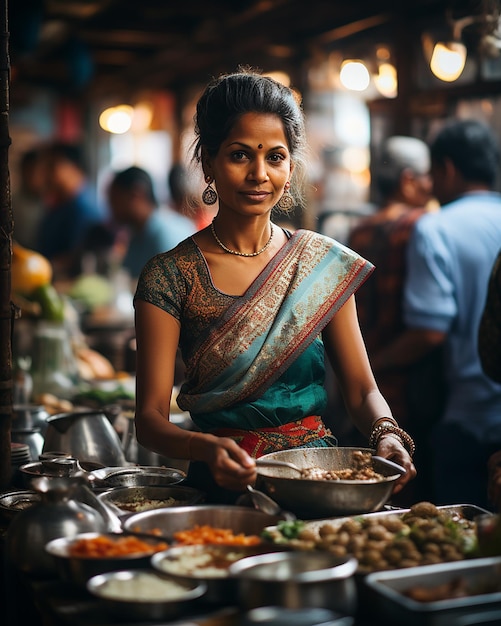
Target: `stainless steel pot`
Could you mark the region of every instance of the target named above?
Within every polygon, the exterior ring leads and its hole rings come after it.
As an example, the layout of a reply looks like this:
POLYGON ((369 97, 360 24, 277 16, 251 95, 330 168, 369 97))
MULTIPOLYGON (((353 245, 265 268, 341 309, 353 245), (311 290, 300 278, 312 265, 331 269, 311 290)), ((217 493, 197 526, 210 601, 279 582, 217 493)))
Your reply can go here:
POLYGON ((326 608, 348 615, 354 614, 356 608, 357 592, 354 576, 358 561, 352 557, 337 557, 327 552, 313 551, 292 551, 290 552, 278 552, 247 557, 230 565, 229 573, 238 579, 238 602, 242 609, 247 610, 263 606, 279 606, 292 609, 313 608, 326 608))
MULTIPOLYGON (((383 475, 384 479, 375 481, 361 480, 322 480, 302 479, 297 472, 286 467, 270 467, 258 466, 256 486, 275 500, 283 509, 291 511, 301 518, 310 519, 341 515, 361 514, 380 510, 390 497, 395 483, 401 474, 374 458, 372 461, 374 470, 383 475)), ((277 460, 292 463, 302 469, 316 467, 326 470, 338 470, 354 467, 353 451, 373 452, 368 448, 338 447, 330 448, 297 448, 264 455, 261 459, 277 460)))
POLYGON ((100 411, 77 411, 50 416, 47 420, 47 428, 43 448, 43 452, 56 450, 69 453, 81 462, 96 462, 106 466, 123 466, 127 464, 120 439, 106 415, 100 411))

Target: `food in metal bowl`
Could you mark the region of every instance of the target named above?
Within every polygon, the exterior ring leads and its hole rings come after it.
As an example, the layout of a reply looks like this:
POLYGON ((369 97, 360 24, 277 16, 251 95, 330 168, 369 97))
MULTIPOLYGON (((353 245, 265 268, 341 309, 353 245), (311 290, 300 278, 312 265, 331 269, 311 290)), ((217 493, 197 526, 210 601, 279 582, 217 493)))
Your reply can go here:
POLYGON ((152 564, 154 568, 162 572, 182 577, 205 578, 228 578, 230 565, 238 560, 248 556, 262 553, 264 548, 255 546, 202 545, 188 545, 174 546, 165 551, 156 553, 152 558, 152 564))
POLYGON ((88 591, 101 602, 104 607, 118 616, 129 620, 163 620, 181 615, 191 604, 206 593, 206 586, 203 582, 194 580, 190 582, 177 580, 148 569, 123 570, 106 573, 92 577, 86 585, 88 591))
POLYGON ((159 552, 152 556, 151 563, 154 569, 163 573, 185 580, 203 580, 207 585, 207 592, 203 600, 213 603, 227 603, 228 598, 236 597, 238 589, 236 579, 230 575, 229 569, 232 564, 243 558, 273 551, 283 551, 279 546, 274 547, 262 543, 258 545, 175 545, 163 552, 159 552))
POLYGON ((385 478, 383 474, 375 471, 372 462, 372 453, 360 450, 353 450, 351 462, 353 466, 340 469, 328 469, 320 467, 309 467, 301 469, 301 478, 315 480, 382 480, 385 478))
POLYGON ((230 531, 235 535, 255 535, 259 536, 265 527, 278 523, 281 517, 266 514, 248 507, 238 506, 203 505, 199 505, 165 508, 134 514, 124 518, 123 525, 124 530, 131 533, 152 534, 172 542, 176 533, 191 531, 197 527, 209 526, 215 529, 230 531))
POLYGON ((340 447, 330 448, 298 448, 271 453, 263 456, 261 460, 283 461, 294 464, 302 471, 314 467, 317 474, 314 479, 304 477, 292 469, 285 467, 257 466, 257 488, 263 491, 279 504, 281 508, 292 512, 298 517, 305 519, 316 519, 340 515, 363 514, 380 510, 390 497, 400 473, 372 456, 372 450, 368 448, 340 447), (370 455, 371 465, 370 476, 363 470, 364 478, 354 477, 359 471, 361 459, 363 462, 370 455), (318 479, 322 471, 328 479, 318 479))
POLYGON ((152 554, 156 551, 164 551, 167 547, 167 543, 154 537, 148 538, 141 538, 131 535, 116 533, 82 533, 72 537, 62 537, 51 540, 45 545, 45 550, 54 560, 57 573, 62 580, 84 587, 88 579, 95 575, 110 571, 126 568, 130 569, 143 568, 149 566, 152 554))
POLYGON ((135 487, 117 487, 101 493, 97 497, 107 505, 115 509, 117 514, 122 514, 136 513, 161 508, 176 506, 185 506, 195 504, 201 502, 204 497, 203 493, 195 489, 178 485, 150 486, 144 485, 135 487))

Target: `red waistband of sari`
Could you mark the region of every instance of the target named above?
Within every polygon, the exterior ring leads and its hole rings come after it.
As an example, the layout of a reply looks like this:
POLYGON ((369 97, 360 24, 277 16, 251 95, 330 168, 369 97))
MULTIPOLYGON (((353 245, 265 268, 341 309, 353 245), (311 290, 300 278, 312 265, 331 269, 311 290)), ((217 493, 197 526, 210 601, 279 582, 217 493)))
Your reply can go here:
POLYGON ((212 434, 222 437, 230 437, 253 458, 258 458, 263 455, 281 450, 304 446, 315 440, 332 435, 331 431, 325 426, 320 416, 309 416, 296 421, 275 427, 270 427, 253 430, 247 430, 235 428, 222 428, 214 430, 212 434))

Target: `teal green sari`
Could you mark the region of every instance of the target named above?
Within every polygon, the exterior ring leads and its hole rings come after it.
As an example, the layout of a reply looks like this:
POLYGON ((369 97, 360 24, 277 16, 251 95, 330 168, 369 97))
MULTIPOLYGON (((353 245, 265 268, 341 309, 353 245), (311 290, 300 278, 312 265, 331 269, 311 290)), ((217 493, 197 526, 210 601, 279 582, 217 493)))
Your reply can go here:
POLYGON ((308 415, 321 415, 326 404, 324 356, 321 332, 337 312, 374 269, 370 263, 338 242, 312 231, 297 230, 250 287, 244 296, 234 299, 224 313, 198 341, 187 364, 186 380, 177 399, 178 405, 189 412, 197 425, 204 431, 221 427, 234 427, 251 429, 271 427, 294 421, 308 415))

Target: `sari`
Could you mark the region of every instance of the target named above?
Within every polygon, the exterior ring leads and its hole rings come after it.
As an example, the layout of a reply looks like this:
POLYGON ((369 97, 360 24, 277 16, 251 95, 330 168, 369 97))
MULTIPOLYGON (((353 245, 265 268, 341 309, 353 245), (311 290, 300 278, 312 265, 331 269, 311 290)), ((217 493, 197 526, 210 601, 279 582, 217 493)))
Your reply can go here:
POLYGON ((256 279, 243 297, 235 299, 217 321, 200 336, 192 351, 193 357, 187 362, 186 381, 182 386, 177 401, 179 406, 193 415, 210 414, 214 418, 218 411, 250 402, 264 394, 309 348, 319 353, 318 345, 314 347, 322 330, 373 270, 372 264, 336 241, 312 231, 297 230, 256 279))

